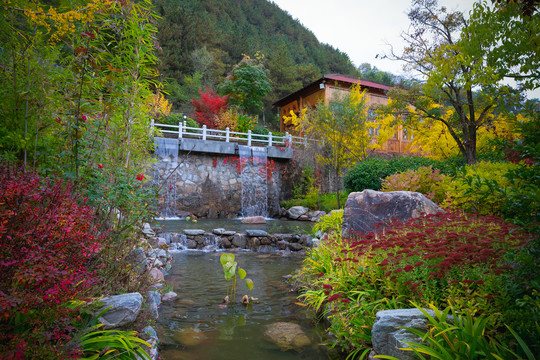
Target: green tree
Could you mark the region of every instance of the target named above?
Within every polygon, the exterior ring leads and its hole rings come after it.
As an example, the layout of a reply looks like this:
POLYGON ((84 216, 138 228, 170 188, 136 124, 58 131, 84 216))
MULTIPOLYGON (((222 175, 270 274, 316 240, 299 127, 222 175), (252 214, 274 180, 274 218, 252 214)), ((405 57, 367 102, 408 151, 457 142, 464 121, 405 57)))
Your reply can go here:
POLYGON ((477 129, 490 127, 490 112, 494 110, 503 95, 510 93, 499 91, 507 88, 500 83, 501 77, 497 69, 490 65, 487 61, 489 50, 477 37, 469 37, 470 30, 468 22, 460 11, 448 12, 445 7, 438 8, 437 1, 429 0, 415 0, 408 15, 411 22, 410 31, 402 35, 407 44, 401 55, 392 54, 392 58, 406 62, 406 69, 417 71, 426 81, 424 86, 415 86, 407 92, 394 90, 390 95, 395 100, 390 110, 404 115, 405 127, 414 129, 417 125, 428 126, 432 123, 442 123, 441 131, 448 132, 469 164, 476 163, 477 141, 477 129))
POLYGON ((271 90, 267 71, 262 63, 259 59, 252 59, 248 56, 245 56, 233 69, 220 85, 218 89, 221 94, 228 95, 228 100, 230 104, 238 106, 248 112, 254 110, 262 109, 263 104, 262 100, 271 90))
POLYGON ((520 86, 525 89, 534 89, 539 87, 540 71, 540 20, 538 10, 533 1, 498 1, 492 5, 488 5, 484 0, 475 3, 466 28, 464 29, 462 38, 467 38, 470 46, 466 48, 467 53, 478 54, 485 57, 486 64, 494 70, 495 80, 506 78, 511 78, 517 81, 520 86), (479 44, 483 46, 475 46, 479 44))

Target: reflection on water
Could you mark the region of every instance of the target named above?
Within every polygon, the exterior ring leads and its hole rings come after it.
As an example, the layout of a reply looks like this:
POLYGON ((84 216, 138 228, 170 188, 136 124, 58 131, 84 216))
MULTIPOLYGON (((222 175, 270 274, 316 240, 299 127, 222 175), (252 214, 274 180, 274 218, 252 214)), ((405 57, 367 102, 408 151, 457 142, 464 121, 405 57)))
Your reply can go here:
POLYGON ((196 222, 188 221, 184 219, 180 220, 160 220, 155 224, 154 228, 160 228, 162 232, 180 232, 184 229, 201 229, 206 231, 210 231, 217 228, 222 228, 239 232, 245 232, 245 230, 263 230, 271 234, 286 233, 296 233, 300 234, 307 233, 311 233, 312 228, 314 223, 307 221, 272 220, 267 220, 266 224, 242 224, 240 219, 201 219, 196 222))
POLYGON ((250 253, 239 253, 235 255, 239 266, 245 269, 256 286, 249 292, 241 281, 237 286, 237 299, 245 292, 259 300, 246 306, 240 304, 225 306, 221 302, 226 293, 226 284, 219 258, 222 253, 181 252, 174 254, 173 265, 167 282, 179 296, 176 300, 162 303, 157 328, 161 344, 160 353, 163 360, 183 360, 276 359, 280 360, 293 359, 329 359, 326 354, 319 345, 322 341, 323 329, 314 325, 304 308, 296 304, 295 294, 283 278, 301 266, 301 257, 283 257, 250 253), (264 332, 268 325, 277 322, 291 322, 299 324, 313 343, 302 351, 282 351, 264 338, 264 332))

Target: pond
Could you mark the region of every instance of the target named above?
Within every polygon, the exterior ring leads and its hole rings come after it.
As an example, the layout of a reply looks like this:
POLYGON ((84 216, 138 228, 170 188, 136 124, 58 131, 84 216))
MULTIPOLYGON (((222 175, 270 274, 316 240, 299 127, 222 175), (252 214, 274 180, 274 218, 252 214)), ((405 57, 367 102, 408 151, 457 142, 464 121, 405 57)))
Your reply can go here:
POLYGON ((302 258, 243 252, 235 253, 238 266, 246 270, 248 278, 252 279, 255 283, 253 290, 248 291, 242 281, 237 284, 237 299, 245 292, 258 300, 246 305, 238 304, 225 306, 222 301, 227 291, 220 258, 221 252, 182 251, 173 253, 173 265, 166 282, 180 297, 162 303, 156 329, 160 339, 160 355, 163 360, 209 360, 252 359, 263 360, 312 359, 316 360, 329 359, 324 347, 318 344, 324 341, 324 328, 314 323, 308 310, 297 303, 296 293, 292 291, 285 277, 300 267, 302 258), (268 326, 277 322, 285 322, 298 324, 309 339, 310 344, 297 351, 293 350, 282 351, 275 345, 267 340, 264 334, 268 326))
POLYGON ((270 234, 289 233, 296 233, 300 234, 307 233, 311 233, 312 228, 314 223, 307 221, 295 221, 287 220, 267 219, 266 224, 243 224, 240 219, 201 219, 196 222, 190 221, 183 219, 159 220, 153 227, 160 228, 162 233, 179 233, 185 229, 201 229, 207 231, 211 231, 217 228, 222 228, 239 232, 245 232, 245 230, 263 230, 270 234))

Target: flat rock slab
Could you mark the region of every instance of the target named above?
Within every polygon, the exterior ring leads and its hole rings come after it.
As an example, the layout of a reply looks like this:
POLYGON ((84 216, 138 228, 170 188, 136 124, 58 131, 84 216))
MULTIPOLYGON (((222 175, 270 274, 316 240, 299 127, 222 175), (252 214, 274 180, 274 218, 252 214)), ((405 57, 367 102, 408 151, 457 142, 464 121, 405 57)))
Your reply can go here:
POLYGON ((366 234, 377 230, 375 224, 381 224, 386 227, 391 221, 396 220, 404 223, 411 219, 426 215, 438 213, 444 211, 421 193, 405 191, 383 192, 369 190, 365 190, 361 192, 354 192, 349 195, 344 208, 342 231, 343 238, 349 238, 355 235, 355 233, 362 233, 366 234))
POLYGON ((268 233, 266 231, 260 230, 246 230, 246 235, 250 237, 263 237, 268 236, 268 233))
POLYGON ((223 228, 217 228, 212 230, 213 234, 218 235, 223 235, 223 234, 225 231, 225 229, 223 228))
POLYGON ((202 235, 206 232, 204 230, 200 229, 187 229, 183 230, 184 234, 194 236, 202 235))
POLYGON ((234 231, 224 231, 222 235, 225 236, 232 236, 236 234, 236 232, 234 231))

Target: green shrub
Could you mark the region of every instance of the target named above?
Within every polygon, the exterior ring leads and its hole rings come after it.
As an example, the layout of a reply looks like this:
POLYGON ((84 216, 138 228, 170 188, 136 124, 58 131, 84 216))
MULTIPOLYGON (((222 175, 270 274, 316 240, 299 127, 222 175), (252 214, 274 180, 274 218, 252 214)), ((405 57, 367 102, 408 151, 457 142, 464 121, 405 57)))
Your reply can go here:
POLYGON ((341 229, 343 221, 343 211, 341 208, 340 210, 336 210, 332 212, 321 217, 320 221, 315 224, 313 228, 313 235, 320 231, 322 233, 336 232, 335 233, 341 232, 341 229))
MULTIPOLYGON (((503 313, 503 317, 491 319, 490 328, 498 328, 505 321, 504 312, 515 301, 506 289, 502 280, 513 271, 505 256, 531 237, 514 226, 496 217, 452 213, 432 215, 412 220, 405 224, 393 224, 390 230, 376 234, 359 234, 356 239, 343 240, 338 232, 310 251, 297 278, 305 286, 301 290, 301 299, 314 310, 327 313, 331 325, 328 330, 337 336, 336 342, 349 351, 364 351, 358 346, 369 346, 370 329, 373 324, 375 311, 408 306, 411 299, 423 306, 433 304, 438 307, 447 307, 450 303, 457 308, 468 309, 474 314, 503 313)), ((537 331, 531 338, 538 335, 537 331)))
POLYGON ((509 172, 518 168, 518 164, 508 163, 496 163, 480 162, 480 163, 465 166, 460 173, 452 179, 448 178, 444 178, 440 185, 446 194, 446 198, 443 207, 452 207, 461 209, 467 212, 475 212, 485 215, 502 215, 502 209, 506 202, 505 194, 507 189, 512 183, 505 177, 509 172))
POLYGON ((447 175, 440 174, 440 170, 433 169, 431 165, 427 167, 421 167, 416 170, 408 170, 404 172, 394 174, 389 176, 384 179, 382 189, 384 191, 408 191, 419 192, 437 203, 441 203, 446 197, 446 193, 440 183, 445 179, 449 179, 447 175))
POLYGON ((414 170, 424 166, 432 166, 435 168, 439 168, 443 167, 442 163, 438 161, 423 157, 415 156, 407 156, 392 159, 374 158, 369 158, 356 164, 354 168, 349 171, 345 177, 344 182, 345 186, 348 191, 362 191, 366 189, 381 190, 383 179, 390 175, 412 169, 414 170))
MULTIPOLYGON (((431 359, 449 360, 462 359, 479 360, 524 359, 512 351, 500 341, 489 334, 494 332, 487 324, 494 322, 492 318, 497 314, 488 314, 484 316, 474 317, 470 310, 465 309, 460 313, 450 306, 441 312, 437 307, 429 305, 434 312, 434 317, 425 309, 415 305, 428 319, 428 331, 420 331, 416 329, 407 328, 405 329, 424 340, 420 343, 412 342, 404 342, 410 346, 402 350, 413 351, 420 359, 425 359, 424 355, 429 355, 431 359), (452 316, 451 321, 449 317, 450 311, 452 316)), ((529 360, 534 360, 535 358, 530 349, 512 329, 508 328, 518 342, 529 360)), ((400 360, 390 356, 376 356, 375 358, 394 360, 400 360)))
MULTIPOLYGON (((313 189, 306 194, 286 201, 281 202, 281 206, 287 209, 294 206, 303 206, 308 208, 311 210, 321 210, 329 213, 330 211, 338 209, 337 204, 337 199, 335 193, 330 193, 322 194, 315 188, 311 188, 313 189)), ((345 203, 348 196, 348 192, 343 191, 339 193, 340 201, 341 206, 343 207, 345 203)))

